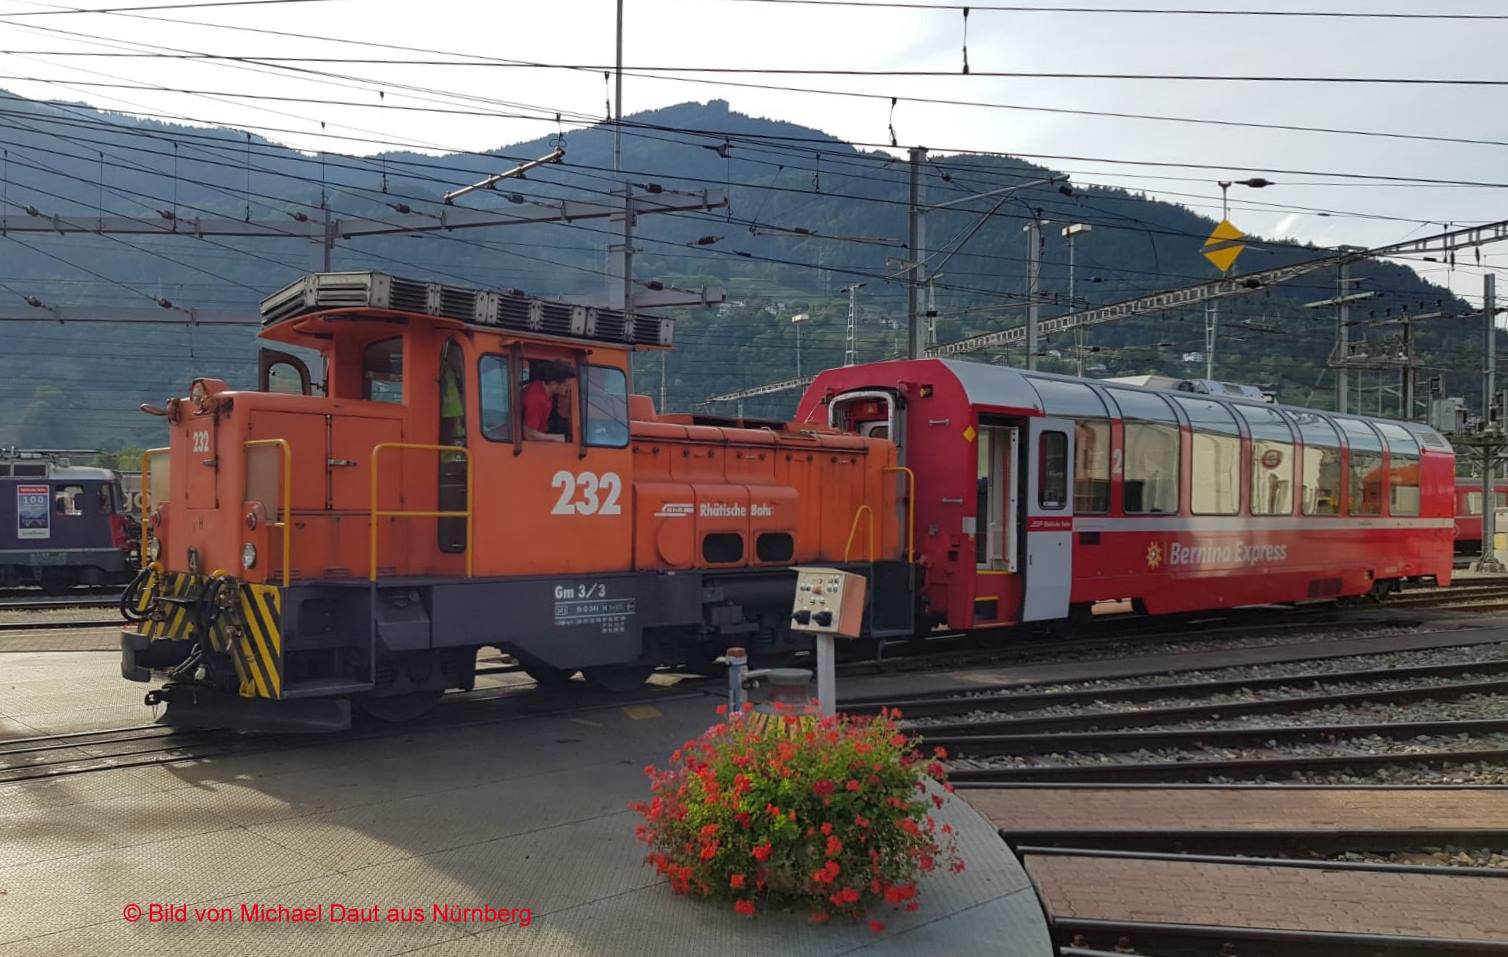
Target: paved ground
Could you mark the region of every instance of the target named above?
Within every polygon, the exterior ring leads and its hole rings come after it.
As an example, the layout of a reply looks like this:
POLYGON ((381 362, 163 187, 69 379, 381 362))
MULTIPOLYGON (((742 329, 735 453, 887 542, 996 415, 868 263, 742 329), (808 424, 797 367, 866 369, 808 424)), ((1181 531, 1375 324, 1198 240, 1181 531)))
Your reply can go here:
POLYGON ((1027 863, 1055 918, 1281 929, 1347 934, 1390 934, 1508 943, 1508 877, 1447 877, 1428 874, 1362 873, 1320 868, 1065 856, 1032 856, 1027 863))
MULTIPOLYGON (((1024 873, 987 822, 956 800, 943 815, 958 827, 968 871, 924 881, 921 911, 889 917, 884 934, 854 925, 811 927, 803 914, 769 914, 750 922, 717 905, 674 897, 643 860, 626 803, 647 793, 642 768, 706 726, 717 699, 668 687, 626 705, 579 693, 548 697, 530 689, 500 689, 495 722, 445 730, 423 728, 381 739, 329 741, 291 751, 223 757, 164 767, 110 771, 0 787, 0 957, 124 954, 416 954, 428 957, 511 954, 941 954, 982 953, 1043 957, 1050 952, 1043 915, 1024 873), (530 923, 329 923, 333 906, 423 909, 427 918, 435 904, 530 909, 530 923), (239 920, 239 907, 256 904, 325 907, 321 924, 255 925, 239 920), (126 906, 190 904, 184 923, 125 922, 126 906), (191 912, 193 907, 231 907, 232 922, 211 924, 191 912)), ((143 724, 142 689, 119 680, 113 653, 0 654, 0 738, 143 724)))

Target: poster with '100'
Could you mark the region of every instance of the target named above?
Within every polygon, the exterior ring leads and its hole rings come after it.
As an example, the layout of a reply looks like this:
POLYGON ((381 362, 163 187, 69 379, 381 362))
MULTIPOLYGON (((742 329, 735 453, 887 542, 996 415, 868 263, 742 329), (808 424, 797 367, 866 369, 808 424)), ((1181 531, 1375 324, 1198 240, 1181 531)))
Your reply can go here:
POLYGON ((17 519, 18 523, 17 538, 22 539, 46 539, 50 537, 51 493, 50 486, 45 485, 18 485, 16 489, 17 495, 17 519))

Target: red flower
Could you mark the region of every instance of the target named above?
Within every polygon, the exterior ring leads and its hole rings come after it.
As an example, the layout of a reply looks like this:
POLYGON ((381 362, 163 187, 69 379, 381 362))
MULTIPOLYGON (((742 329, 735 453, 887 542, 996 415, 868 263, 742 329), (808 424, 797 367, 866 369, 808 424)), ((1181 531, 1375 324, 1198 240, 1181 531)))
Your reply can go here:
POLYGON ((946 773, 946 769, 939 763, 935 761, 929 763, 926 768, 927 774, 935 778, 942 778, 946 773))
POLYGON ((715 713, 720 716, 727 716, 729 709, 727 704, 723 703, 718 705, 715 710, 715 713))
POLYGON ((897 748, 905 748, 908 742, 906 737, 903 734, 897 733, 891 736, 890 741, 891 745, 897 748))
POLYGON ((736 873, 730 876, 729 885, 732 889, 744 889, 746 881, 746 876, 741 873, 736 873))
POLYGON ((755 913, 755 905, 752 900, 740 899, 735 902, 734 908, 737 913, 744 916, 752 917, 755 913))
POLYGON ((831 780, 825 779, 820 779, 812 784, 812 789, 816 794, 824 796, 833 794, 835 790, 835 785, 831 780))
POLYGON ((750 827, 752 823, 752 817, 746 812, 739 812, 734 815, 735 821, 741 826, 746 829, 750 827))
POLYGON ((855 888, 849 887, 843 889, 840 894, 842 901, 847 904, 857 903, 861 897, 861 893, 855 888))
POLYGON ((861 828, 869 828, 871 823, 869 819, 861 815, 856 814, 854 821, 857 826, 861 828))
POLYGON ((816 911, 811 914, 809 918, 810 923, 817 924, 825 924, 829 919, 829 915, 824 912, 816 911))
POLYGON ((825 835, 830 835, 833 831, 833 825, 829 822, 824 822, 821 826, 821 833, 825 835))
POLYGON ((712 842, 703 845, 700 851, 700 856, 702 860, 710 860, 717 855, 718 847, 717 842, 712 842))
POLYGON ((860 783, 854 779, 849 779, 846 783, 846 789, 850 792, 858 792, 861 788, 860 783))
POLYGON ((937 759, 942 760, 946 760, 948 756, 946 748, 942 746, 934 746, 934 754, 937 759))
POLYGON ((701 828, 700 833, 701 837, 708 838, 715 836, 720 827, 715 823, 710 823, 701 828))
POLYGON ((752 855, 761 862, 765 862, 769 860, 773 846, 767 842, 752 849, 752 855))
POLYGON ((842 852, 844 846, 842 841, 835 836, 829 836, 826 843, 826 853, 828 857, 835 857, 842 852))
POLYGON ((883 932, 886 926, 885 923, 879 920, 871 920, 869 923, 869 927, 871 931, 877 934, 883 932))
POLYGON ((936 808, 941 809, 944 805, 944 798, 940 795, 934 794, 930 797, 932 802, 936 808))

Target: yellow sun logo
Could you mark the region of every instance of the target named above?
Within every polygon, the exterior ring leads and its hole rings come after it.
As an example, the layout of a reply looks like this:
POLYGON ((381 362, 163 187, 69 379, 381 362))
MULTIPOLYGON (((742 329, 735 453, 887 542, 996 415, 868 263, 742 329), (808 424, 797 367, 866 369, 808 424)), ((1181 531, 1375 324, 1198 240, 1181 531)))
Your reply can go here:
POLYGON ((1146 561, 1148 569, 1157 569, 1163 562, 1163 552, 1160 543, 1154 541, 1148 544, 1146 552, 1146 561))

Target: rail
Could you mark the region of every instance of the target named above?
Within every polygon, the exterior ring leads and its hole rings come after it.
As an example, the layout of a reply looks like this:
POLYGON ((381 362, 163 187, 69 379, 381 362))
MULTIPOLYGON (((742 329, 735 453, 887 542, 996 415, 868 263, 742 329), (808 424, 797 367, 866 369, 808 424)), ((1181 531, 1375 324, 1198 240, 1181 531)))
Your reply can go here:
POLYGON ((287 440, 282 438, 249 440, 243 443, 243 448, 248 449, 255 447, 279 447, 282 467, 281 503, 282 521, 274 523, 269 522, 269 528, 282 528, 281 561, 282 587, 288 588, 291 580, 291 536, 292 532, 291 511, 292 489, 291 448, 287 440))
POLYGON ((373 446, 371 461, 371 503, 369 517, 369 580, 375 584, 378 576, 378 518, 466 518, 465 563, 465 577, 470 578, 473 572, 473 524, 472 517, 474 488, 470 450, 458 446, 414 443, 386 442, 373 446), (466 461, 466 509, 462 511, 441 511, 380 510, 378 506, 379 475, 378 464, 380 453, 385 449, 396 449, 461 454, 466 461))
POLYGON ((140 550, 137 561, 143 568, 152 560, 148 554, 148 546, 150 525, 149 520, 151 501, 150 487, 151 483, 150 460, 154 457, 170 453, 170 449, 166 448, 145 449, 140 456, 139 465, 141 473, 141 511, 140 550))
POLYGON ((915 502, 915 474, 909 467, 901 466, 889 466, 882 469, 882 473, 890 473, 899 472, 905 474, 907 481, 907 492, 906 517, 907 527, 906 552, 908 565, 914 561, 915 502))
POLYGON ((844 555, 844 563, 849 561, 854 538, 858 531, 859 519, 863 516, 868 515, 868 561, 872 563, 875 559, 874 518, 873 511, 868 504, 861 504, 856 511, 845 548, 844 555))

